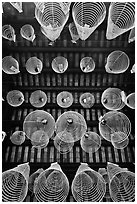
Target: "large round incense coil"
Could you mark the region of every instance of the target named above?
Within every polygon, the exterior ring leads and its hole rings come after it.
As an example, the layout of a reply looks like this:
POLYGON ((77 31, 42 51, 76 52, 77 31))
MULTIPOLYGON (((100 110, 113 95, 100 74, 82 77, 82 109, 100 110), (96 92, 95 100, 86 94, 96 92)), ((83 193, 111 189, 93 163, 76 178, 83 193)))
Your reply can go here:
POLYGON ((106 8, 104 3, 102 2, 75 2, 72 9, 72 14, 74 22, 76 26, 79 36, 81 40, 86 40, 94 31, 104 20, 106 15, 106 8))
POLYGON ((47 102, 47 95, 45 94, 46 93, 40 90, 35 90, 37 91, 32 92, 29 100, 30 100, 31 105, 37 108, 41 108, 41 107, 45 106, 45 105, 47 102))
POLYGON ((135 40, 135 27, 132 29, 131 29, 128 39, 128 43, 134 42, 135 40))
POLYGON ((14 28, 10 25, 3 25, 2 28, 2 37, 10 41, 14 41, 15 43, 16 37, 14 28))
POLYGON ((25 24, 25 25, 21 27, 20 32, 21 36, 27 40, 32 41, 33 42, 36 36, 35 37, 35 32, 33 27, 31 27, 33 26, 29 24, 25 24))
POLYGON ((71 39, 72 43, 76 43, 76 42, 79 38, 79 33, 78 35, 77 29, 74 22, 73 22, 69 24, 69 30, 72 40, 71 39))
POLYGON ((80 62, 80 66, 81 70, 85 73, 88 73, 94 71, 95 67, 95 63, 93 59, 91 58, 93 57, 85 57, 83 58, 82 58, 80 62))
POLYGON ((10 137, 11 142, 16 145, 20 145, 24 143, 25 141, 25 133, 22 131, 15 131, 10 137))
POLYGON ((87 125, 85 120, 83 116, 80 114, 76 112, 72 111, 68 111, 64 113, 60 116, 59 117, 56 122, 56 134, 60 133, 61 132, 65 131, 71 134, 72 138, 72 141, 69 142, 75 142, 79 140, 83 136, 87 129, 87 125))
POLYGON ((135 93, 133 93, 129 94, 126 98, 126 102, 125 102, 128 107, 132 109, 135 109, 135 93))
POLYGON ((11 90, 13 91, 9 91, 6 97, 8 104, 14 107, 17 107, 21 105, 24 101, 24 96, 22 92, 18 90, 11 90))
POLYGON ((64 92, 60 92, 57 96, 57 103, 60 107, 65 108, 67 108, 71 106, 73 102, 73 97, 71 93, 66 91, 62 91, 64 92))
POLYGON ((105 66, 106 72, 114 74, 118 74, 123 73, 128 69, 130 62, 129 58, 126 53, 118 50, 116 51, 114 51, 109 54, 107 58, 107 62, 105 66))
POLYGON ((48 145, 49 141, 49 137, 47 133, 44 133, 46 132, 42 130, 38 130, 34 132, 33 132, 30 139, 31 141, 31 145, 32 143, 33 147, 37 148, 41 148, 41 149, 46 147, 48 145))
POLYGON ((68 66, 68 62, 66 58, 61 56, 59 56, 57 57, 52 60, 52 64, 50 65, 52 65, 52 69, 57 73, 63 73, 67 70, 68 66))
POLYGON ((80 143, 81 147, 85 152, 89 153, 93 153, 97 151, 98 151, 99 147, 100 149, 101 143, 101 138, 97 133, 89 131, 90 132, 86 132, 81 138, 80 143))
POLYGON ((18 74, 20 72, 19 69, 19 64, 17 60, 11 56, 7 56, 3 58, 2 61, 2 70, 7 74, 18 74))
POLYGON ((135 3, 133 2, 112 2, 110 5, 109 10, 108 19, 106 35, 106 38, 109 40, 113 39, 126 32, 131 29, 135 26, 135 3))
POLYGON ((43 66, 43 64, 41 60, 36 57, 31 57, 27 60, 26 65, 26 69, 30 74, 34 74, 35 75, 41 73, 43 66))
POLYGON ((10 3, 19 13, 23 12, 22 7, 22 3, 24 2, 10 2, 10 3))
POLYGON ((123 148, 127 147, 128 143, 129 143, 129 139, 125 133, 121 132, 116 132, 112 134, 111 135, 111 141, 113 146, 117 149, 125 149, 123 148))
POLYGON ((101 98, 101 102, 103 106, 107 109, 112 110, 121 110, 125 105, 125 104, 122 99, 122 95, 121 92, 123 91, 118 88, 107 88, 102 94, 101 98))
POLYGON ((100 133, 104 139, 105 139, 111 142, 111 135, 115 133, 116 132, 121 132, 123 133, 128 137, 131 131, 131 123, 129 119, 124 113, 115 111, 110 111, 105 114, 103 115, 105 116, 100 117, 99 122, 99 129, 100 133))
POLYGON ((94 105, 95 101, 94 95, 90 93, 86 92, 88 93, 83 93, 80 97, 79 101, 80 103, 83 107, 84 108, 90 108, 94 105))
POLYGON ((51 138, 54 132, 55 128, 55 121, 52 115, 49 113, 45 111, 41 110, 36 110, 32 112, 27 115, 23 123, 23 130, 26 134, 26 135, 30 140, 31 138, 33 133, 39 130, 43 131, 47 134, 49 138, 51 138))

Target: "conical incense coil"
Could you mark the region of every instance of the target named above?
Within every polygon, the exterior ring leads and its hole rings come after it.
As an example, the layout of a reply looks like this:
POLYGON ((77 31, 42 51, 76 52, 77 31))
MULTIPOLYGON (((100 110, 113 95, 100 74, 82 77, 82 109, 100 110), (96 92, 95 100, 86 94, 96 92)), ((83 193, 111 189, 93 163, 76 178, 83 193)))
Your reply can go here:
POLYGON ((135 63, 132 67, 131 71, 129 72, 134 73, 135 73, 135 63))
POLYGON ((40 90, 35 90, 37 91, 32 92, 30 96, 29 100, 32 106, 36 107, 37 108, 41 108, 41 107, 45 106, 45 105, 47 102, 47 95, 45 94, 46 93, 40 90))
POLYGON ((121 132, 117 131, 119 132, 116 132, 112 134, 111 135, 111 142, 113 146, 117 149, 125 149, 123 148, 127 147, 128 143, 129 143, 129 139, 125 133, 121 132))
POLYGON ((22 25, 20 32, 21 36, 27 40, 32 41, 33 42, 36 36, 35 37, 35 32, 33 27, 31 25, 27 24, 26 23, 23 27, 22 25))
POLYGON ((128 137, 131 132, 131 123, 129 119, 124 113, 116 111, 110 111, 108 112, 99 118, 99 128, 100 134, 101 134, 103 138, 111 142, 111 135, 115 133, 116 132, 120 132, 124 133, 128 137))
POLYGON ((6 132, 2 131, 2 142, 4 140, 7 135, 6 132))
POLYGON ((29 176, 30 168, 28 164, 28 163, 20 165, 12 169, 6 171, 2 173, 2 201, 7 202, 22 202, 25 198, 27 194, 28 190, 28 180, 29 176))
POLYGON ((109 54, 107 58, 107 62, 105 66, 105 69, 107 73, 118 74, 123 73, 128 69, 130 62, 129 58, 126 53, 118 50, 116 51, 114 51, 109 54))
POLYGON ((91 169, 92 168, 87 169, 86 167, 85 171, 83 167, 83 170, 78 173, 79 172, 77 172, 73 181, 72 182, 71 190, 74 198, 77 202, 98 202, 102 201, 103 198, 105 194, 106 190, 106 186, 105 181, 101 175, 97 172, 91 169))
POLYGON ((69 30, 72 40, 70 40, 74 43, 77 43, 75 42, 79 39, 79 35, 76 27, 74 23, 75 22, 73 22, 69 24, 69 30))
POLYGON ((88 93, 84 93, 80 96, 79 100, 80 104, 84 107, 82 108, 90 108, 94 105, 95 101, 94 95, 90 93, 86 92, 88 93))
POLYGON ((109 110, 121 110, 125 105, 124 100, 123 102, 123 98, 121 94, 122 90, 121 90, 118 88, 107 88, 102 94, 101 98, 101 102, 104 107, 109 110))
POLYGON ((36 57, 31 57, 27 60, 26 65, 26 69, 30 74, 34 74, 35 75, 41 73, 43 66, 43 64, 41 60, 36 57))
POLYGON ((34 193, 37 200, 37 201, 42 202, 50 202, 52 201, 57 202, 61 202, 65 201, 66 197, 68 196, 69 190, 69 184, 68 180, 66 176, 62 171, 61 168, 56 167, 57 163, 55 166, 54 164, 52 168, 52 166, 39 175, 37 179, 35 180, 34 187, 34 193))
POLYGON ((11 56, 5 56, 2 60, 2 70, 7 74, 18 74, 20 72, 19 69, 19 64, 17 60, 11 56))
POLYGON ((108 19, 106 35, 106 38, 109 40, 113 39, 126 32, 131 29, 135 26, 135 3, 133 2, 112 2, 110 5, 109 10, 108 19))
POLYGON ((135 109, 135 93, 133 93, 129 94, 126 98, 126 102, 125 102, 128 107, 132 109, 135 109))
POLYGON ((80 62, 80 66, 81 70, 85 73, 88 73, 94 71, 95 67, 95 63, 93 59, 91 58, 93 57, 85 57, 83 58, 82 58, 80 62))
POLYGON ((27 115, 23 123, 23 130, 26 134, 26 135, 30 140, 32 135, 32 134, 37 131, 40 130, 44 131, 48 136, 50 138, 51 138, 54 132, 55 128, 55 121, 52 115, 49 113, 45 111, 41 110, 36 110, 32 112, 27 115))
POLYGON ((14 107, 17 107, 21 105, 24 101, 24 96, 22 92, 18 90, 11 90, 13 91, 9 91, 6 97, 8 104, 14 107))
POLYGON ((132 29, 131 29, 128 39, 128 43, 134 42, 135 40, 135 27, 132 29))
POLYGON ((61 56, 59 56, 55 58, 52 60, 52 69, 57 73, 63 73, 67 70, 68 66, 68 62, 66 58, 61 56))
POLYGON ((59 117, 56 122, 56 125, 55 130, 57 135, 59 133, 65 131, 71 134, 72 138, 72 141, 69 142, 75 142, 79 140, 80 140, 80 139, 85 133, 87 129, 87 125, 85 120, 83 116, 80 114, 76 112, 72 111, 68 111, 66 112, 59 116, 59 117))
POLYGON ((2 37, 10 41, 14 41, 15 43, 16 37, 14 28, 10 25, 3 25, 2 28, 2 37))
POLYGON ((24 143, 25 141, 25 133, 22 131, 15 131, 10 137, 11 142, 16 145, 20 145, 24 143))
POLYGON ((70 152, 74 145, 73 138, 71 134, 65 131, 59 133, 55 136, 54 141, 54 145, 57 150, 62 154, 66 154, 70 152))
POLYGON ((89 131, 90 132, 86 132, 81 138, 80 143, 81 147, 85 152, 89 153, 93 153, 97 151, 98 151, 99 147, 100 149, 101 143, 101 138, 97 133, 89 131))
POLYGON ((10 2, 11 5, 17 10, 18 10, 19 13, 23 12, 22 7, 22 2, 10 2))
POLYGON ((40 25, 45 29, 46 29, 47 37, 49 39, 52 41, 54 41, 59 37, 62 30, 63 30, 64 26, 65 25, 67 21, 69 16, 69 12, 68 11, 66 15, 62 9, 63 3, 61 5, 60 2, 45 2, 40 4, 40 2, 35 8, 35 16, 40 25))
POLYGON ((73 97, 71 93, 66 91, 62 91, 64 92, 60 92, 57 96, 57 103, 60 107, 65 108, 67 108, 71 106, 73 102, 73 97))
POLYGON ((74 22, 76 26, 79 36, 81 40, 86 40, 94 31, 104 20, 106 15, 106 8, 104 3, 102 2, 76 2, 78 3, 74 3, 72 10, 72 14, 74 22), (92 16, 91 14, 92 12, 92 16))
POLYGON ((34 148, 40 148, 40 149, 44 148, 48 145, 49 141, 49 137, 47 133, 45 131, 41 130, 36 130, 38 131, 33 132, 30 139, 31 140, 31 144, 32 144, 34 148))

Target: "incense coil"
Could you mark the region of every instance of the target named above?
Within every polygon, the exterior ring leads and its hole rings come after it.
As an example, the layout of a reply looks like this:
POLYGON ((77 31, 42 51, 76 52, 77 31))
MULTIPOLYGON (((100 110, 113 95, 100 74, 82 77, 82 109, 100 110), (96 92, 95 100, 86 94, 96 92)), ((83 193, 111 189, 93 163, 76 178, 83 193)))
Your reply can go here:
POLYGON ((72 43, 77 43, 75 42, 79 39, 79 35, 76 27, 74 22, 73 22, 69 24, 69 30, 72 40, 71 39, 72 43))
POLYGON ((35 32, 33 27, 30 25, 29 24, 25 24, 25 25, 21 27, 20 32, 21 36, 27 40, 28 40, 33 42, 36 36, 35 37, 35 32))
POLYGON ((2 60, 2 70, 7 74, 18 74, 20 72, 19 69, 19 64, 17 60, 11 56, 5 56, 2 60))
POLYGON ((41 73, 43 66, 43 64, 41 60, 36 57, 31 57, 27 60, 26 65, 26 69, 30 74, 34 74, 35 75, 41 73))
POLYGON ((22 92, 18 90, 11 90, 13 91, 9 91, 6 97, 7 101, 10 106, 17 107, 21 105, 22 105, 22 104, 24 101, 24 96, 22 92))
POLYGON ((112 134, 111 135, 111 142, 114 147, 114 148, 119 149, 125 149, 123 148, 127 147, 128 143, 129 143, 129 139, 125 133, 121 132, 116 132, 112 134))
POLYGON ((135 27, 131 29, 128 39, 128 43, 134 42, 135 40, 135 27))
POLYGON ((2 28, 2 37, 10 41, 14 41, 15 43, 16 37, 14 28, 10 25, 3 25, 2 28))
POLYGON ((132 67, 133 68, 129 71, 132 73, 135 73, 135 63, 132 67))
POLYGON ((18 10, 19 13, 23 12, 22 7, 22 3, 24 2, 10 2, 11 5, 17 10, 18 10))
POLYGON ((53 70, 57 73, 63 73, 67 70, 68 66, 68 62, 66 58, 61 56, 59 56, 57 57, 52 60, 52 64, 51 65, 53 70))
POLYGON ((84 93, 80 96, 79 100, 80 104, 84 107, 82 108, 90 108, 94 105, 95 101, 95 98, 93 94, 86 92, 88 93, 84 93))
POLYGON ((30 138, 31 142, 31 144, 32 144, 34 148, 41 148, 41 149, 46 147, 48 145, 49 141, 49 137, 47 133, 44 133, 46 132, 42 130, 38 130, 34 132, 33 132, 30 138))
POLYGON ((20 145, 25 142, 25 133, 22 131, 15 131, 10 137, 11 142, 16 145, 20 145))
POLYGON ((126 98, 126 102, 125 102, 128 107, 132 109, 135 109, 135 93, 133 93, 129 94, 126 98))
POLYGON ((62 91, 64 92, 60 92, 57 96, 57 103, 60 107, 65 108, 67 108, 71 106, 73 102, 73 97, 71 93, 66 91, 62 91))
POLYGON ((3 141, 7 135, 5 131, 2 131, 2 143, 3 141))
POLYGON ((94 31, 104 20, 106 15, 106 8, 104 3, 102 2, 76 2, 78 3, 74 3, 72 10, 72 14, 74 22, 76 26, 79 36, 81 40, 86 40, 94 31), (92 12, 92 16, 91 14, 92 12))
POLYGON ((93 57, 85 57, 83 58, 82 58, 80 62, 80 66, 81 70, 85 73, 88 73, 94 71, 95 67, 95 63, 93 59, 91 58, 93 57))
POLYGON ((32 92, 30 96, 29 100, 32 106, 36 107, 37 108, 41 108, 41 107, 45 106, 45 105, 47 102, 47 95, 45 94, 46 93, 40 90, 35 90, 37 91, 32 92))

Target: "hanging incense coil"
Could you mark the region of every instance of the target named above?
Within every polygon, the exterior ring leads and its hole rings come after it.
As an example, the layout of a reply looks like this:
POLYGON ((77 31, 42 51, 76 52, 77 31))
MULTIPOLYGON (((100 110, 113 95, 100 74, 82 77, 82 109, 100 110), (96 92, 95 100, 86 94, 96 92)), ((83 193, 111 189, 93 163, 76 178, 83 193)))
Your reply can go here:
POLYGON ((76 26, 79 36, 81 40, 86 40, 94 31, 104 20, 106 15, 106 8, 104 3, 102 2, 75 2, 72 9, 72 14, 74 22, 76 26))
POLYGON ((34 74, 35 75, 41 73, 43 66, 43 64, 41 60, 36 57, 31 57, 27 60, 26 65, 26 69, 30 74, 34 74))
POLYGON ((118 88, 107 88, 102 94, 101 98, 101 102, 104 107, 109 110, 121 110, 125 105, 124 100, 123 102, 123 97, 121 96, 123 96, 121 92, 123 91, 118 88))
POLYGON ((135 73, 135 63, 132 67, 131 71, 129 72, 134 73, 135 73))
POLYGON ((19 106, 23 104, 21 103, 23 103, 25 99, 24 100, 24 96, 22 92, 18 90, 11 90, 13 91, 9 91, 6 97, 8 104, 14 107, 18 107, 19 106))
POLYGON ((73 22, 69 24, 69 30, 72 40, 71 39, 72 43, 77 43, 75 42, 79 39, 79 35, 76 27, 74 23, 75 22, 73 22))
POLYGON ((126 98, 126 102, 125 102, 128 107, 132 109, 135 109, 135 93, 133 93, 129 94, 126 98))
MULTIPOLYGON (((35 8, 35 16, 40 25, 45 29, 47 34, 47 38, 51 40, 51 41, 55 41, 60 35, 60 34, 64 27, 68 19, 69 15, 69 9, 65 10, 65 14, 64 11, 64 3, 66 2, 43 2, 45 3, 40 2, 42 3, 37 4, 35 8), (66 12, 67 10, 67 14, 66 12)), ((68 6, 67 8, 69 8, 68 6)))
POLYGON ((67 70, 68 66, 68 62, 66 58, 61 56, 59 56, 55 58, 52 60, 52 69, 57 73, 63 73, 67 70))
POLYGON ((121 168, 117 165, 111 164, 113 163, 108 163, 107 169, 110 180, 109 187, 110 191, 110 195, 113 201, 116 202, 131 202, 135 201, 135 173, 131 172, 132 171, 125 170, 121 168))
POLYGON ((128 69, 130 62, 129 58, 126 53, 125 53, 121 51, 117 50, 118 51, 114 51, 109 54, 107 58, 107 62, 105 66, 105 69, 107 73, 118 74, 123 73, 128 69))
POLYGON ((128 39, 128 43, 134 42, 135 40, 135 27, 132 29, 131 29, 128 39))
POLYGON ((102 137, 108 141, 112 142, 111 141, 111 135, 117 132, 121 132, 125 134, 128 137, 131 132, 131 123, 129 119, 124 113, 116 111, 110 111, 108 112, 99 118, 99 131, 102 137))
POLYGON ((5 56, 2 60, 2 70, 7 74, 18 74, 20 72, 19 69, 19 64, 17 60, 11 56, 5 56))
POLYGON ((87 129, 87 125, 85 120, 83 116, 80 114, 76 112, 72 111, 68 111, 66 112, 59 116, 59 117, 56 122, 55 129, 57 135, 59 133, 65 131, 71 134, 72 140, 69 142, 75 142, 79 140, 80 140, 80 139, 85 133, 87 129))
POLYGON ((61 202, 65 201, 66 197, 68 196, 69 190, 69 184, 68 180, 66 176, 62 171, 59 164, 55 163, 54 162, 51 166, 38 176, 34 183, 34 193, 36 198, 38 202, 52 202, 50 201, 57 202, 61 202))
POLYGON ((60 107, 65 108, 67 108, 71 106, 73 102, 73 97, 71 93, 66 91, 62 91, 64 92, 60 92, 57 96, 57 103, 60 107))
POLYGON ((22 202, 25 198, 27 194, 28 190, 28 183, 30 168, 28 164, 29 163, 25 163, 25 164, 18 165, 18 166, 12 169, 6 171, 2 173, 2 201, 5 202, 22 202))
POLYGON ((2 37, 10 41, 14 41, 15 42, 16 41, 16 37, 14 28, 10 25, 3 25, 2 28, 2 37))
POLYGON ((98 150, 101 146, 101 138, 97 133, 89 131, 90 132, 86 132, 81 138, 80 143, 81 147, 85 152, 89 153, 93 153, 97 151, 98 151, 98 150))
POLYGON ((29 24, 24 24, 26 25, 22 26, 20 32, 21 36, 27 40, 32 41, 33 42, 36 37, 35 34, 34 28, 29 24))
POLYGON ((47 102, 47 95, 45 94, 46 93, 40 90, 35 90, 37 91, 32 92, 30 96, 29 100, 32 106, 36 107, 37 108, 41 108, 41 107, 45 106, 45 105, 47 102))
POLYGON ((18 10, 19 13, 23 12, 22 7, 22 2, 10 2, 11 5, 17 10, 18 10))
POLYGON ((82 58, 80 62, 80 66, 81 70, 85 73, 88 73, 94 71, 95 67, 95 63, 93 59, 91 58, 93 57, 85 57, 83 58, 82 58))
POLYGON ((101 175, 97 172, 93 170, 86 164, 81 164, 79 168, 78 169, 73 181, 72 180, 72 184, 71 188, 72 194, 74 198, 77 202, 98 202, 102 201, 103 198, 105 194, 106 190, 106 186, 105 181, 101 175))
POLYGON ((88 93, 84 93, 80 96, 79 100, 80 104, 84 107, 82 108, 90 108, 94 105, 95 101, 94 95, 90 93, 86 92, 88 93))
POLYGON ((48 145, 49 141, 49 137, 47 133, 44 133, 46 132, 42 130, 38 130, 34 132, 33 132, 30 139, 31 140, 31 144, 32 144, 34 148, 40 148, 40 149, 44 148, 48 145))
MULTIPOLYGON (((44 133, 48 135, 49 138, 51 138, 54 132, 55 128, 55 121, 52 115, 49 113, 45 111, 41 110, 36 110, 28 114, 24 120, 23 125, 23 130, 26 134, 27 137, 31 140, 32 135, 35 136, 37 139, 37 134, 38 133, 42 134, 41 135, 40 138, 43 139, 43 130, 44 132, 44 133), (41 131, 41 132, 35 132, 37 131, 41 131), (35 133, 36 135, 33 135, 35 133)), ((45 136, 47 139, 46 135, 45 136)))
POLYGON ((125 133, 119 131, 117 132, 116 132, 112 134, 111 135, 111 142, 113 146, 117 149, 125 149, 123 148, 127 147, 128 143, 129 143, 129 139, 125 133))
POLYGON ((6 132, 2 131, 2 142, 4 140, 7 135, 6 132))
POLYGON ((25 133, 22 131, 15 131, 10 137, 11 142, 16 145, 20 145, 24 143, 25 141, 25 133))
POLYGON ((133 2, 112 2, 110 5, 109 10, 108 19, 106 35, 106 38, 109 40, 113 39, 126 32, 131 29, 135 26, 135 3, 133 2))

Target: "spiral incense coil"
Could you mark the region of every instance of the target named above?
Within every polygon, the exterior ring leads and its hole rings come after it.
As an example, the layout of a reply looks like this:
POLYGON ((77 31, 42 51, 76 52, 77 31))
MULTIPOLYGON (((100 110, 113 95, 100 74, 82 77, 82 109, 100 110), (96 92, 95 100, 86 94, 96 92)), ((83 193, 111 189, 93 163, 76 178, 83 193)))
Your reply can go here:
POLYGON ((99 130, 102 137, 108 141, 112 142, 111 141, 111 135, 115 133, 116 132, 121 132, 123 133, 128 137, 131 132, 131 123, 129 119, 124 113, 116 111, 110 111, 108 112, 99 118, 99 130))
POLYGON ((18 90, 11 90, 13 91, 9 91, 6 97, 8 104, 14 107, 18 107, 18 106, 22 105, 22 104, 24 101, 24 96, 22 92, 18 90))
POLYGON ((35 75, 41 73, 43 66, 43 64, 41 60, 36 57, 31 57, 27 60, 26 65, 26 69, 30 74, 34 74, 35 75))
POLYGON ((109 110, 121 110, 125 105, 124 100, 123 102, 123 98, 121 94, 122 90, 121 90, 118 88, 107 88, 102 94, 101 98, 101 102, 104 107, 109 110))
POLYGON ((34 184, 35 180, 44 170, 41 168, 37 170, 37 171, 30 175, 28 182, 28 189, 33 193, 34 188, 34 184))
POLYGON ((109 54, 107 58, 107 62, 105 66, 105 69, 107 73, 118 74, 123 73, 128 69, 130 62, 129 58, 126 53, 125 53, 121 51, 117 50, 118 51, 114 51, 109 54))
POLYGON ((128 43, 134 42, 135 40, 135 27, 132 29, 131 29, 128 39, 128 43))
MULTIPOLYGON (((23 123, 23 130, 26 134, 26 135, 30 140, 31 138, 33 133, 39 130, 43 131, 47 134, 49 138, 51 138, 54 132, 55 128, 55 121, 52 115, 49 113, 45 111, 41 110, 36 110, 32 112, 27 115, 23 123)), ((42 134, 44 133, 42 132, 41 132, 42 134)))
POLYGON ((80 62, 80 66, 81 70, 85 73, 88 73, 94 71, 95 67, 95 63, 93 59, 91 58, 93 57, 85 57, 83 58, 82 58, 80 62))
POLYGON ((126 104, 129 108, 134 109, 135 109, 135 93, 133 93, 129 94, 126 98, 126 104))
POLYGON ((45 94, 46 93, 40 90, 35 90, 37 91, 32 92, 29 100, 32 106, 37 107, 35 108, 40 108, 44 106, 45 106, 45 105, 47 102, 47 95, 45 94))
POLYGON ((89 168, 79 172, 80 173, 76 173, 74 180, 73 179, 71 188, 72 194, 74 198, 77 202, 98 202, 102 201, 103 198, 105 194, 106 190, 106 186, 105 181, 101 175, 97 172, 89 168))
POLYGON ((5 56, 2 60, 2 70, 7 74, 18 74, 20 72, 19 69, 19 64, 17 60, 11 56, 5 56))
POLYGON ((7 135, 6 132, 2 131, 2 142, 4 140, 7 135))
POLYGON ((94 105, 95 101, 94 95, 90 93, 86 92, 88 93, 83 93, 80 97, 79 101, 80 103, 83 107, 84 108, 90 108, 94 105))
POLYGON ((66 154, 70 152, 74 145, 73 138, 71 134, 65 131, 63 132, 61 132, 56 135, 54 139, 54 145, 56 149, 61 153, 59 154, 66 154))
POLYGON ((81 40, 86 40, 94 31, 104 20, 106 15, 106 8, 104 3, 102 2, 76 2, 78 3, 74 3, 72 10, 72 14, 74 22, 76 26, 79 36, 81 40))
POLYGON ((27 164, 23 164, 19 165, 16 167, 12 169, 6 171, 2 173, 2 201, 5 202, 22 202, 25 198, 27 194, 28 190, 28 180, 29 176, 30 168, 28 164, 27 162, 27 164))
POLYGON ((64 92, 60 92, 57 96, 57 103, 60 107, 65 108, 67 108, 71 106, 73 102, 73 97, 71 93, 66 91, 62 91, 64 92))
POLYGON ((131 71, 129 72, 134 73, 135 73, 135 63, 132 67, 131 71))
POLYGON ((23 12, 22 7, 22 2, 10 2, 11 5, 17 10, 18 10, 19 13, 23 12))
MULTIPOLYGON (((35 16, 40 25, 45 29, 47 34, 47 38, 51 40, 51 41, 55 41, 60 35, 60 34, 64 27, 68 19, 69 15, 69 8, 68 6, 66 10, 66 6, 64 7, 64 5, 67 5, 65 2, 59 3, 61 2, 46 2, 42 3, 39 3, 35 8, 35 16), (63 9, 65 8, 65 10, 63 9), (65 13, 63 12, 65 11, 65 13)), ((68 1, 67 3, 69 4, 68 1)))
POLYGON ((71 39, 72 43, 77 43, 75 42, 79 39, 79 35, 76 27, 74 23, 75 22, 73 22, 69 24, 69 30, 72 40, 71 39))
MULTIPOLYGON (((66 176, 62 171, 60 167, 60 169, 55 167, 51 165, 51 167, 46 170, 38 176, 39 177, 35 180, 34 187, 34 193, 36 198, 38 202, 50 202, 52 201, 57 202, 61 202, 65 201, 65 200, 68 195, 69 191, 69 184, 68 180, 66 176)), ((57 164, 56 164, 56 165, 60 166, 57 164)))
POLYGON ((116 132, 112 134, 111 135, 111 142, 114 147, 114 148, 119 149, 125 149, 123 148, 127 147, 128 143, 129 143, 129 139, 125 133, 121 132, 116 132))
POLYGON ((27 24, 26 23, 23 27, 22 25, 20 32, 21 36, 27 40, 32 41, 33 42, 36 36, 35 37, 35 32, 33 27, 31 25, 27 24))
POLYGON ((52 60, 52 69, 57 73, 63 73, 67 70, 68 66, 68 62, 66 58, 61 56, 59 56, 55 58, 52 60))
POLYGON ((25 141, 25 133, 22 131, 16 131, 11 135, 10 139, 12 143, 16 145, 20 145, 24 143, 25 141))
POLYGON ((101 138, 97 133, 89 131, 90 132, 86 132, 81 138, 80 143, 81 147, 85 152, 89 153, 93 153, 97 151, 98 151, 98 150, 101 146, 101 138))
POLYGON ((76 112, 72 111, 69 111, 65 112, 61 115, 59 117, 56 122, 55 129, 57 135, 59 133, 65 131, 71 134, 72 138, 72 141, 69 142, 75 142, 79 140, 80 140, 80 139, 85 133, 87 129, 87 125, 85 120, 83 116, 80 114, 76 112))
POLYGON ((14 41, 15 42, 16 41, 16 37, 14 28, 10 25, 6 25, 2 26, 2 37, 10 41, 14 41))
POLYGON ((38 130, 34 132, 33 132, 30 139, 31 140, 31 144, 32 144, 34 148, 40 148, 40 149, 44 148, 48 145, 49 141, 49 137, 47 133, 44 133, 46 132, 42 130, 38 130))
POLYGON ((131 29, 135 26, 135 3, 133 2, 112 2, 110 5, 109 9, 108 20, 107 27, 106 38, 109 40, 113 39, 126 32, 131 29))

